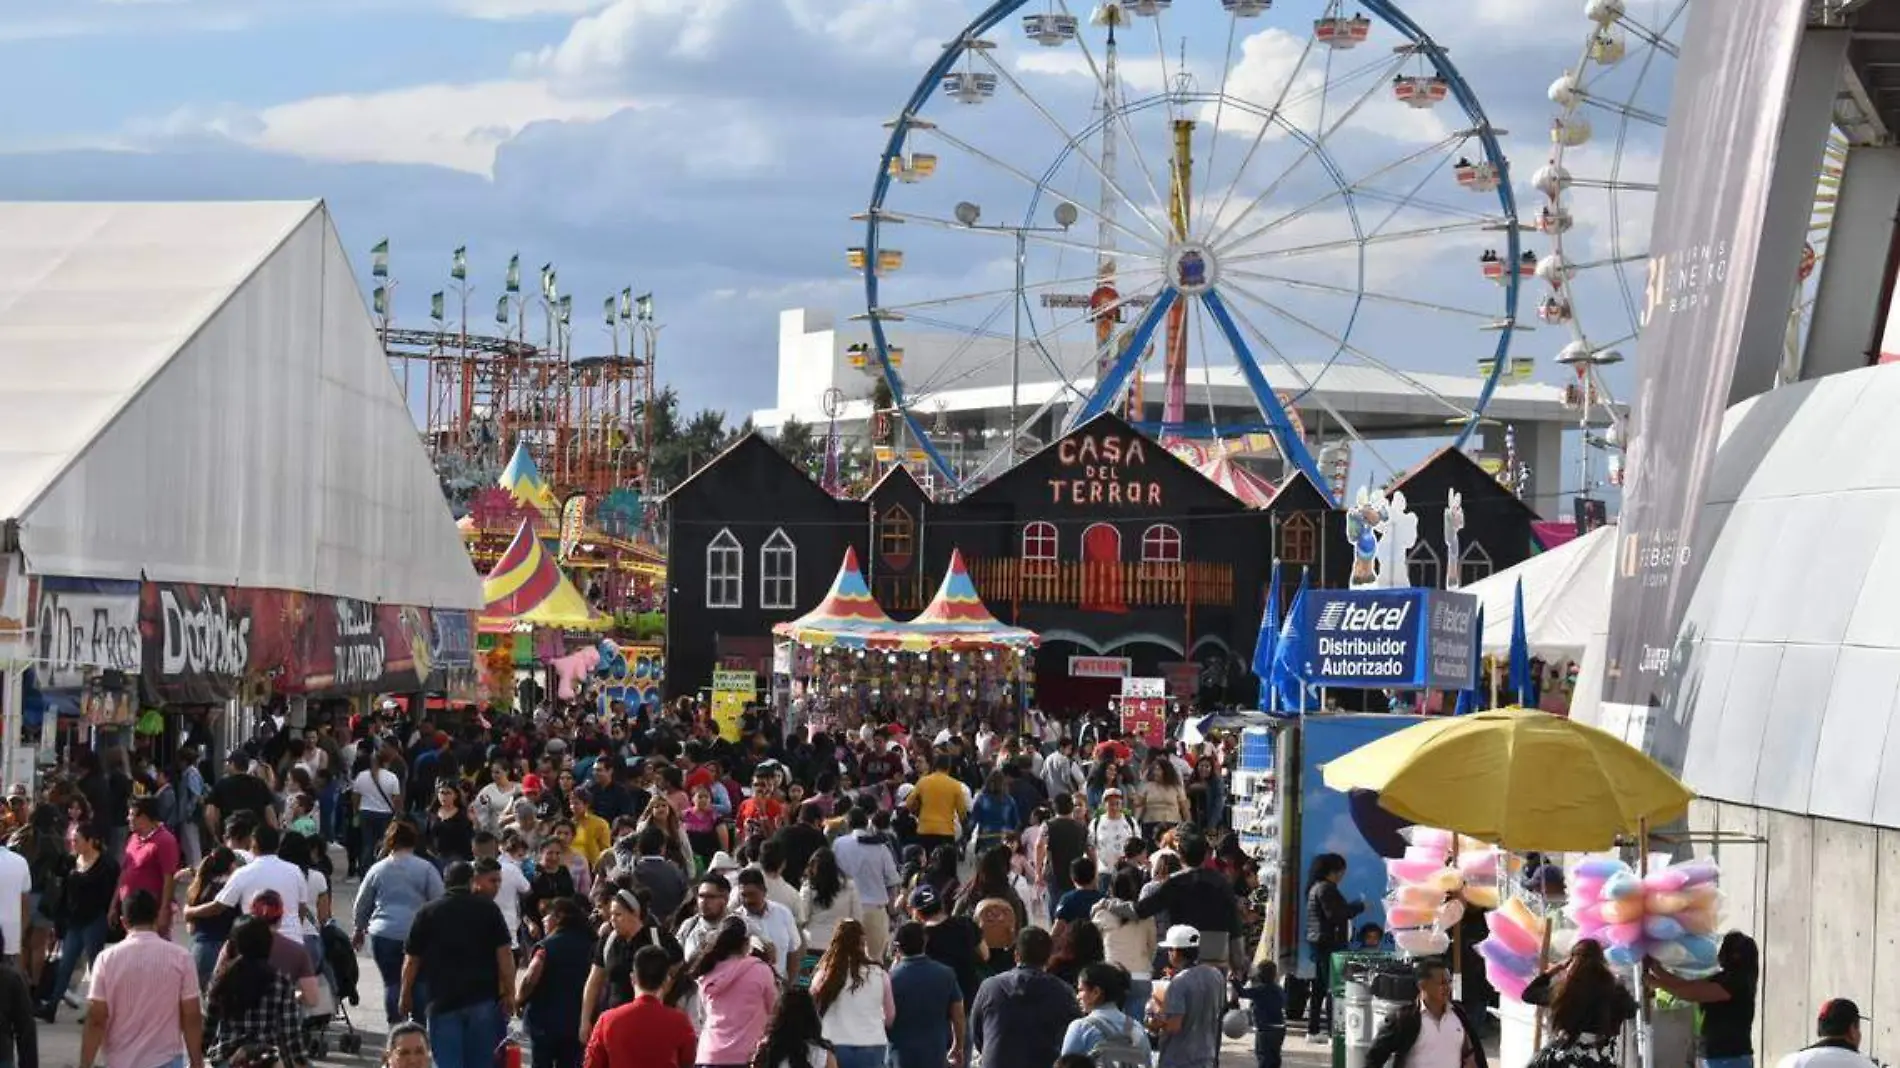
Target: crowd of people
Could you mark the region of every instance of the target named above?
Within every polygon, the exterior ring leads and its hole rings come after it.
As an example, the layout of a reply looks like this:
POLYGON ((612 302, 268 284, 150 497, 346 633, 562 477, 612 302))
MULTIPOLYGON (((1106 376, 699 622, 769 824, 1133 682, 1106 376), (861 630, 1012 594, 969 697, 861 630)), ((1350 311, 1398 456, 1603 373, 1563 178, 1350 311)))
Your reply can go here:
MULTIPOLYGON (((391 706, 298 729, 272 722, 210 777, 191 743, 165 765, 81 756, 35 796, 10 790, 0 824, 10 844, 0 855, 0 1044, 0 1061, 37 1068, 36 1022, 84 1008, 81 1068, 308 1065, 333 998, 353 992, 359 954, 381 974, 390 1068, 489 1068, 512 1041, 542 1068, 1215 1068, 1223 1039, 1252 1033, 1257 1068, 1281 1064, 1288 993, 1269 954, 1255 953, 1263 919, 1258 869, 1225 826, 1224 775, 1234 755, 1232 740, 1150 746, 1099 723, 1082 732, 1034 721, 1019 735, 971 718, 955 724, 775 723, 768 712, 747 715, 738 741, 723 738, 703 707, 688 701, 636 714, 543 706, 532 714, 434 724, 391 706), (355 883, 348 915, 332 915, 332 879, 355 883)), ((1586 940, 1526 997, 1549 1008, 1554 1025, 1541 1068, 1593 1068, 1637 1008, 1586 940)), ((1484 1068, 1483 1020, 1454 1004, 1444 962, 1419 962, 1417 1001, 1381 1028, 1367 1068, 1484 1068)), ((1685 980, 1652 966, 1650 985, 1702 1006, 1711 1068, 1749 1068, 1757 965, 1753 942, 1731 934, 1716 978, 1685 980)), ((1357 910, 1335 888, 1344 862, 1326 855, 1314 869, 1311 945, 1342 945, 1357 910)), ((1822 1051, 1858 1045, 1858 1009, 1836 1000, 1821 1018, 1822 1051)), ((1321 982, 1309 998, 1316 1036, 1330 1030, 1321 982)))

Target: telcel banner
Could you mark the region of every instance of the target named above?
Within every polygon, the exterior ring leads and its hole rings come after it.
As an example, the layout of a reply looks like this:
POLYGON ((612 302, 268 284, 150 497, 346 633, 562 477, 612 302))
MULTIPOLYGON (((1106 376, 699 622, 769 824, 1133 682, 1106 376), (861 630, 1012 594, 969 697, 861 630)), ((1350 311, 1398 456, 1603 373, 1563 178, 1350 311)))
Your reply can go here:
POLYGON ((1476 597, 1465 593, 1428 589, 1372 589, 1364 590, 1308 590, 1307 617, 1313 624, 1301 637, 1301 657, 1310 684, 1323 687, 1464 690, 1475 686, 1477 653, 1476 597))

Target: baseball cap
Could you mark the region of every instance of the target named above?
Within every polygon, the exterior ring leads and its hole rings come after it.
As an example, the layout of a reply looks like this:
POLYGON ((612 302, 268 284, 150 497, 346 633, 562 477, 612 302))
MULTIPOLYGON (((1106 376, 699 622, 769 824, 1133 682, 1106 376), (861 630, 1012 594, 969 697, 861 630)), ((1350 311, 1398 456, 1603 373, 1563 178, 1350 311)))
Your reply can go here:
POLYGON ((542 780, 536 773, 528 773, 522 777, 521 785, 524 792, 532 794, 542 792, 544 785, 542 780))
POLYGON ((1170 949, 1198 949, 1201 943, 1201 934, 1197 928, 1187 925, 1177 924, 1170 927, 1161 942, 1162 947, 1170 949))
POLYGON ((264 890, 255 896, 250 903, 249 914, 272 924, 278 924, 282 919, 285 912, 284 902, 280 894, 274 890, 264 890))
POLYGON ((1820 1010, 1817 1021, 1817 1034, 1822 1037, 1838 1037, 1844 1035, 1852 1026, 1865 1019, 1856 1003, 1846 998, 1835 998, 1824 1003, 1820 1010))
POLYGON ((1104 800, 1111 797, 1120 798, 1124 796, 1123 791, 1118 788, 1110 787, 1103 792, 1102 796, 1104 800))
POLYGON ((912 909, 926 913, 934 913, 940 906, 940 901, 937 893, 934 888, 928 885, 919 885, 912 890, 909 899, 909 904, 912 909))

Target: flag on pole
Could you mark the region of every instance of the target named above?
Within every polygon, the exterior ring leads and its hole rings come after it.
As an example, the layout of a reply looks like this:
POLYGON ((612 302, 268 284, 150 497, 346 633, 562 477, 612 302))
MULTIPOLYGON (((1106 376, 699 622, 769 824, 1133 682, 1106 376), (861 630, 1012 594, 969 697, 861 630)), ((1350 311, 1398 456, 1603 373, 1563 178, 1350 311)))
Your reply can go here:
POLYGON ((497 298, 495 313, 495 320, 497 324, 505 326, 509 323, 509 305, 508 298, 506 294, 497 298))
POLYGON ((430 314, 431 318, 439 324, 445 319, 445 292, 437 291, 431 295, 430 314))
POLYGON ((388 317, 388 288, 380 285, 374 288, 372 295, 372 304, 374 314, 379 317, 388 317))
POLYGON ((620 294, 619 317, 622 322, 630 322, 633 317, 633 300, 631 287, 622 290, 620 294))
POLYGON ((1312 687, 1304 685, 1308 668, 1300 659, 1304 634, 1310 627, 1308 575, 1303 570, 1300 583, 1289 605, 1276 643, 1271 675, 1276 699, 1283 715, 1305 710, 1314 695, 1312 687))
POLYGON ((605 324, 612 327, 617 323, 617 309, 615 297, 609 296, 604 300, 603 311, 605 324))
POLYGON ((1514 595, 1513 617, 1509 653, 1509 685, 1519 706, 1529 707, 1535 703, 1523 595, 1523 584, 1521 576, 1517 582, 1514 595))
POLYGON ((543 297, 552 302, 557 297, 557 282, 556 271, 551 263, 546 263, 541 269, 541 286, 543 297))
POLYGON ((1276 558, 1272 563, 1268 585, 1252 663, 1252 672, 1260 682, 1262 702, 1270 708, 1272 704, 1270 682, 1273 669, 1275 646, 1279 627, 1278 612, 1278 595, 1280 580, 1280 563, 1276 558))
POLYGON ((388 274, 389 240, 385 238, 375 244, 372 248, 372 276, 378 278, 386 278, 388 274))
POLYGON ((520 292, 520 257, 517 252, 511 256, 508 265, 505 284, 505 292, 511 294, 520 292))
POLYGON ((1479 665, 1471 688, 1459 691, 1454 715, 1462 716, 1470 714, 1478 710, 1483 697, 1481 690, 1484 684, 1483 651, 1483 637, 1485 625, 1484 606, 1480 604, 1475 618, 1474 653, 1474 663, 1479 665))
POLYGON ((561 295, 557 301, 558 317, 561 324, 566 325, 571 321, 572 301, 571 295, 561 295))
POLYGON ((466 246, 460 246, 453 250, 451 271, 450 272, 452 279, 460 281, 466 279, 467 272, 466 253, 466 246))
POLYGON ((636 318, 642 322, 652 322, 654 317, 654 309, 653 296, 650 292, 635 298, 636 318))

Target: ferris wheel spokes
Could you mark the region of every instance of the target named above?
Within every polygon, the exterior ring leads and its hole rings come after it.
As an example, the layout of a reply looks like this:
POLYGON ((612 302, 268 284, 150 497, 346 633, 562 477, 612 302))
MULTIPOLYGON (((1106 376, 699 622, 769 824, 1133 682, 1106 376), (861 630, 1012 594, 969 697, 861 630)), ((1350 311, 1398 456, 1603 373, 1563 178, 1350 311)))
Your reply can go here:
POLYGON ((1486 312, 1361 288, 1352 288, 1306 279, 1300 279, 1234 268, 1227 272, 1233 276, 1295 288, 1400 305, 1478 320, 1488 324, 1497 321, 1496 312, 1486 312))
POLYGON ((1243 219, 1255 211, 1310 158, 1324 155, 1324 149, 1328 140, 1342 129, 1371 98, 1387 85, 1386 76, 1401 67, 1406 57, 1401 54, 1395 62, 1378 65, 1386 68, 1381 76, 1371 80, 1369 85, 1333 123, 1317 133, 1316 137, 1305 139, 1305 147, 1285 170, 1243 209, 1223 226, 1218 218, 1213 221, 1219 228, 1207 239, 1207 244, 1218 248, 1243 219))
MULTIPOLYGON (((1367 174, 1351 184, 1336 183, 1333 188, 1310 201, 1280 216, 1268 221, 1245 236, 1217 245, 1217 251, 1228 252, 1239 250, 1268 233, 1309 213, 1334 200, 1357 195, 1372 195, 1368 183, 1420 160, 1441 149, 1447 150, 1446 158, 1468 139, 1465 134, 1455 134, 1437 144, 1428 146, 1367 174)), ((1271 185, 1266 192, 1271 193, 1275 187, 1271 185)))
POLYGON ((1506 224, 1499 219, 1486 222, 1466 222, 1455 224, 1444 224, 1309 244, 1265 251, 1224 255, 1221 260, 1224 268, 1236 263, 1256 262, 1261 260, 1282 257, 1288 258, 1334 252, 1377 243, 1388 243, 1447 235, 1462 232, 1491 232, 1506 224))
MULTIPOLYGON (((1287 98, 1316 42, 1316 37, 1309 35, 1299 56, 1277 94, 1268 114, 1274 116, 1282 114, 1287 98)), ((1244 175, 1265 138, 1268 131, 1274 127, 1275 122, 1263 119, 1235 175, 1244 175)), ((1213 213, 1204 217, 1213 225, 1217 225, 1229 206, 1234 191, 1240 183, 1236 180, 1228 185, 1213 213)), ((1201 204, 1206 204, 1210 198, 1201 198, 1201 204)))
POLYGON ((1199 295, 1232 350, 1234 361, 1249 385, 1261 414, 1272 428, 1283 458, 1306 474, 1329 504, 1333 503, 1326 479, 1300 433, 1252 354, 1218 290, 1210 289, 1199 295))
MULTIPOLYGON (((940 125, 933 125, 930 130, 936 137, 1019 180, 1034 189, 1042 189, 1045 183, 998 159, 993 155, 954 136, 945 132, 940 125)), ((1078 198, 1072 198, 1068 201, 1099 223, 1109 226, 1159 253, 1164 251, 1164 246, 1156 242, 1153 236, 1135 231, 1122 224, 1117 220, 1104 215, 1078 198)))

